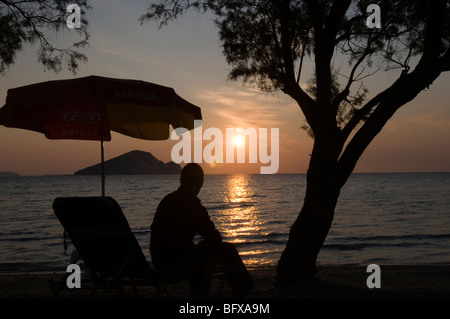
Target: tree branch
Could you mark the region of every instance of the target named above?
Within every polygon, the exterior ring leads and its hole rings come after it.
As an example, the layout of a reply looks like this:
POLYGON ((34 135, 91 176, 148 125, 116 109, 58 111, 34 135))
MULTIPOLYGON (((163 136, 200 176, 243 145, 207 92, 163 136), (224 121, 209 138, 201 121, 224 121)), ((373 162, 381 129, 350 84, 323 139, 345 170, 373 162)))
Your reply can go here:
POLYGON ((354 79, 354 76, 357 69, 360 65, 366 58, 369 54, 370 54, 368 50, 358 59, 358 60, 353 67, 351 71, 345 88, 338 94, 335 97, 332 101, 332 107, 335 111, 339 107, 340 103, 346 99, 350 93, 350 88, 353 83, 354 79))
POLYGON ((281 0, 280 8, 280 18, 281 44, 285 77, 284 81, 285 85, 290 86, 294 85, 296 82, 295 77, 293 57, 291 46, 290 26, 290 0, 281 0))
MULTIPOLYGON (((12 30, 13 33, 21 32, 20 42, 39 43, 38 56, 38 61, 42 63, 46 69, 56 72, 60 71, 62 62, 64 62, 72 73, 75 74, 80 62, 86 62, 87 58, 84 54, 80 53, 73 49, 83 47, 88 43, 89 34, 84 26, 77 31, 85 37, 82 40, 73 44, 71 48, 57 48, 47 39, 43 30, 53 30, 57 31, 65 26, 65 5, 68 1, 55 0, 41 1, 17 1, 1 0, 0 3, 2 3, 14 18, 17 24, 17 30, 12 30), (53 55, 56 51, 57 55, 53 55)), ((79 5, 85 8, 90 8, 84 0, 79 5)), ((88 21, 82 20, 86 25, 88 21)))
POLYGON ((324 30, 327 35, 328 40, 331 42, 328 44, 334 48, 335 43, 337 34, 340 29, 340 25, 352 1, 350 0, 335 0, 330 10, 330 12, 326 20, 324 30))

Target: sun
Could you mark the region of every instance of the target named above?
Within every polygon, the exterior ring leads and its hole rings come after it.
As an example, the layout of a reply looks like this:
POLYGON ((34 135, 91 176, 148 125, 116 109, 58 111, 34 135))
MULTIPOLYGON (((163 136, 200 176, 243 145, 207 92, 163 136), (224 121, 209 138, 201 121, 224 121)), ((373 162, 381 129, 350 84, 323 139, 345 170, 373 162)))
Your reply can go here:
POLYGON ((236 135, 234 138, 234 144, 235 146, 239 146, 243 144, 244 142, 244 137, 241 135, 236 135))

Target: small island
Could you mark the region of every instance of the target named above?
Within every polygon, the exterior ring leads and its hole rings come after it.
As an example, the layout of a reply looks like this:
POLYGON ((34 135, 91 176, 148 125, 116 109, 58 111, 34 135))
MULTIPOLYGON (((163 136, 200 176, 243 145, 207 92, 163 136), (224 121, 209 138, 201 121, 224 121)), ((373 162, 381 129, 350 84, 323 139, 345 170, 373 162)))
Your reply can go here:
MULTIPOLYGON (((167 174, 179 174, 181 171, 181 166, 173 162, 164 163, 156 158, 151 153, 137 150, 134 150, 104 162, 104 169, 105 175, 144 175, 167 174)), ((75 172, 74 175, 101 175, 101 163, 95 165, 84 168, 75 172)))
POLYGON ((14 172, 13 172, 7 171, 9 172, 0 172, 0 177, 13 177, 20 176, 20 175, 14 172))

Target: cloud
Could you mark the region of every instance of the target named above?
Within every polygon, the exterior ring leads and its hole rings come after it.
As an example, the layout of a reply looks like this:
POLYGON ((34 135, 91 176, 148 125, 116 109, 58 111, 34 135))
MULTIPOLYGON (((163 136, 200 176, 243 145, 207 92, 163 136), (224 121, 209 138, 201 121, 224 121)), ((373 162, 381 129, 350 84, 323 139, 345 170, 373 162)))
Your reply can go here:
POLYGON ((418 127, 422 127, 424 129, 434 129, 432 130, 441 129, 447 129, 450 122, 450 113, 446 110, 440 110, 442 109, 431 112, 426 112, 425 110, 423 114, 416 114, 412 116, 408 119, 408 122, 418 127))
POLYGON ((202 89, 197 91, 196 97, 204 102, 205 107, 203 109, 216 118, 220 119, 221 123, 230 127, 241 127, 245 128, 252 127, 264 127, 269 128, 282 126, 286 116, 290 113, 298 113, 298 110, 293 107, 291 103, 287 103, 276 96, 270 95, 266 95, 250 88, 238 88, 231 86, 223 86, 213 89, 202 89))
POLYGON ((403 116, 399 116, 391 120, 383 131, 387 134, 394 134, 398 136, 404 135, 409 137, 413 136, 430 137, 440 132, 450 137, 448 129, 448 126, 450 122, 450 113, 448 109, 438 108, 440 109, 426 110, 424 107, 422 113, 415 113, 409 114, 406 110, 403 116))

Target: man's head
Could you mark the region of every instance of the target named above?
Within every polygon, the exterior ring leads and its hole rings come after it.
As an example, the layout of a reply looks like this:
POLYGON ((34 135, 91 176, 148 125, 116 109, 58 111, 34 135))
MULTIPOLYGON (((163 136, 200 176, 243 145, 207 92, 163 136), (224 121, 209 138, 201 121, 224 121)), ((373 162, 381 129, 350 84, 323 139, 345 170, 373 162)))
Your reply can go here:
POLYGON ((204 174, 201 166, 196 163, 189 163, 182 169, 180 179, 181 184, 182 188, 191 192, 195 195, 199 193, 204 181, 204 174))

